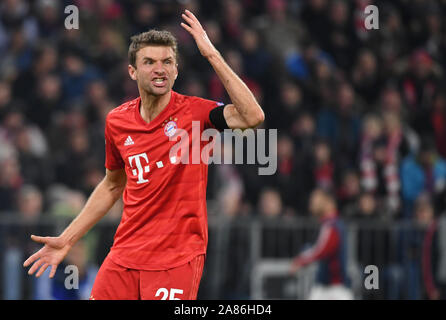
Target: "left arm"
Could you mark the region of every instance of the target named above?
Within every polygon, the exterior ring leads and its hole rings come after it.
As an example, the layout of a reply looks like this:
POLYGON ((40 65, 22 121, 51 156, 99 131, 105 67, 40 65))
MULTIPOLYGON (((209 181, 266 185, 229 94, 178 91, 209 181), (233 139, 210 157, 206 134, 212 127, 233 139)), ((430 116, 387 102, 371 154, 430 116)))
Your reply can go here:
POLYGON ((203 28, 197 18, 190 11, 186 10, 182 17, 189 24, 181 23, 181 26, 189 32, 194 38, 201 54, 209 61, 225 88, 233 104, 229 104, 224 109, 223 114, 229 128, 234 129, 238 128, 243 129, 256 127, 264 121, 264 113, 252 93, 246 85, 228 65, 216 48, 212 44, 203 28))
POLYGON ((302 267, 321 259, 323 259, 329 256, 334 253, 338 249, 340 242, 339 236, 337 232, 334 227, 330 226, 324 226, 321 230, 316 243, 313 247, 305 251, 293 259, 291 269, 292 273, 302 267))

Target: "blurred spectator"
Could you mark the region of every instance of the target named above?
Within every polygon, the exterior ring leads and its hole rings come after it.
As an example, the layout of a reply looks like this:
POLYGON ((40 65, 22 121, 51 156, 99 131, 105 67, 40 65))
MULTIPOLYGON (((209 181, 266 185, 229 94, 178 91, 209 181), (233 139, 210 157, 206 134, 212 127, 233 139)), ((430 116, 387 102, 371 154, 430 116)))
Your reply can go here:
POLYGON ((39 189, 32 185, 24 185, 19 189, 14 208, 16 211, 16 216, 11 216, 13 223, 10 224, 4 236, 4 258, 3 263, 6 268, 3 269, 3 284, 9 284, 5 289, 5 297, 12 299, 20 299, 24 296, 31 296, 32 284, 28 281, 22 281, 27 271, 23 269, 23 258, 37 251, 39 246, 28 237, 32 234, 47 233, 52 228, 38 223, 42 220, 43 202, 43 197, 39 189))
MULTIPOLYGON (((405 299, 409 299, 413 300, 426 298, 426 292, 424 291, 423 284, 422 271, 423 243, 427 232, 434 222, 435 215, 432 201, 428 193, 422 193, 417 198, 414 207, 414 212, 413 217, 414 225, 404 230, 401 235, 401 244, 402 262, 405 274, 405 291, 406 295, 405 299)), ((429 291, 433 298, 435 296, 439 293, 429 291)), ((427 288, 430 290, 435 290, 432 288, 427 288)))
POLYGON ((356 92, 370 105, 375 103, 376 96, 376 92, 380 92, 380 86, 381 84, 377 68, 378 64, 376 57, 372 51, 368 50, 365 50, 361 52, 360 51, 357 62, 353 70, 352 78, 355 89, 356 92))
POLYGON ((76 216, 82 209, 86 202, 86 197, 81 192, 64 187, 64 186, 55 184, 48 190, 47 195, 48 200, 49 204, 49 214, 53 217, 59 217, 72 218, 76 216))
POLYGON ((291 208, 296 208, 297 204, 296 189, 298 188, 297 184, 299 175, 298 168, 296 165, 296 157, 294 150, 293 142, 289 136, 283 135, 278 138, 277 153, 277 171, 269 183, 270 185, 275 187, 279 192, 283 201, 283 206, 291 210, 291 208))
POLYGON ((446 184, 446 163, 436 152, 432 139, 425 139, 422 144, 419 153, 415 155, 409 155, 402 161, 401 170, 402 194, 404 202, 404 217, 408 218, 412 216, 413 212, 412 212, 415 201, 422 192, 426 192, 435 198, 439 196, 443 196, 446 184))
POLYGON ((345 217, 348 217, 366 220, 376 220, 380 215, 378 209, 378 204, 375 197, 372 193, 368 192, 364 192, 358 196, 356 203, 354 207, 352 206, 348 207, 349 210, 345 210, 345 217))
POLYGON ((63 71, 61 76, 64 95, 63 97, 65 105, 71 103, 76 102, 83 98, 84 93, 85 94, 87 85, 92 81, 97 78, 97 74, 95 70, 91 67, 87 65, 80 55, 73 53, 67 53, 63 58, 63 71))
POLYGON ((92 165, 90 153, 90 141, 86 131, 76 130, 70 133, 68 144, 69 143, 70 148, 66 153, 60 154, 59 158, 55 160, 56 174, 56 180, 72 188, 81 189, 82 187, 84 176, 88 168, 92 165))
POLYGON ((377 143, 383 137, 383 123, 380 117, 373 115, 367 115, 364 119, 363 123, 360 146, 359 162, 359 166, 361 170, 361 186, 367 191, 372 191, 376 190, 378 183, 376 173, 375 154, 374 149, 377 143))
POLYGON ((39 218, 42 212, 43 206, 43 198, 41 193, 36 187, 29 185, 24 185, 20 190, 18 197, 17 203, 18 213, 21 215, 22 221, 31 222, 36 222, 39 218))
POLYGON ((18 190, 19 190, 23 182, 23 178, 20 173, 20 164, 14 156, 10 156, 0 161, 0 208, 1 212, 11 212, 14 208, 18 190))
POLYGON ((52 45, 43 43, 36 48, 34 53, 35 55, 30 66, 19 73, 14 83, 14 96, 19 98, 29 104, 33 105, 35 95, 39 93, 38 86, 42 77, 52 72, 57 71, 58 63, 58 54, 56 50, 52 45))
POLYGON ((59 76, 55 74, 47 74, 42 76, 37 80, 38 84, 33 97, 34 101, 28 104, 25 113, 28 119, 39 126, 43 130, 47 130, 52 124, 55 114, 63 110, 61 84, 59 76))
MULTIPOLYGON (((86 117, 90 125, 105 124, 105 118, 108 113, 113 107, 115 103, 110 99, 107 86, 105 82, 100 80, 97 80, 90 83, 87 88, 86 97, 86 104, 85 111, 86 117)), ((101 125, 101 130, 103 129, 101 125)))
MULTIPOLYGON (((223 163, 215 166, 214 168, 216 172, 216 181, 218 181, 218 185, 215 197, 217 199, 219 210, 227 217, 232 218, 241 215, 242 211, 242 205, 244 193, 244 184, 239 173, 236 169, 234 164, 229 164, 223 163)), ((224 159, 226 153, 230 153, 234 156, 233 148, 232 144, 226 144, 222 143, 221 150, 214 150, 214 157, 224 159)))
POLYGON ((311 36, 319 45, 323 45, 328 42, 327 35, 327 31, 329 28, 329 23, 327 14, 329 1, 325 0, 309 0, 304 3, 301 12, 301 16, 308 30, 311 30, 311 36))
POLYGON ((224 42, 236 43, 237 39, 241 37, 243 28, 242 23, 244 11, 243 10, 242 5, 239 1, 231 0, 222 0, 222 20, 221 22, 223 34, 226 41, 224 42))
POLYGON ((263 33, 265 37, 265 43, 267 47, 276 58, 277 59, 286 59, 289 55, 299 51, 299 42, 304 36, 305 29, 300 27, 298 20, 287 15, 288 2, 283 0, 267 0, 266 3, 267 16, 265 18, 264 25, 262 25, 263 33))
POLYGON ((313 158, 314 152, 313 148, 317 141, 315 121, 310 113, 302 113, 293 126, 293 133, 295 140, 295 150, 294 154, 298 155, 296 158, 296 167, 295 171, 297 176, 296 178, 298 182, 295 186, 294 197, 298 214, 303 214, 307 212, 309 194, 314 186, 313 170, 308 170, 313 162, 313 158))
POLYGON ((360 180, 358 174, 353 170, 348 170, 343 173, 341 179, 341 183, 340 187, 336 191, 336 196, 338 200, 340 212, 343 212, 345 208, 351 206, 355 203, 359 196, 361 191, 360 184, 360 180))
POLYGON ((0 123, 2 123, 4 118, 12 109, 14 104, 12 95, 10 83, 9 83, 5 81, 0 81, 0 123))
POLYGON ((92 61, 93 65, 101 70, 103 74, 107 75, 108 73, 112 71, 114 66, 118 64, 125 55, 127 50, 125 41, 120 33, 111 28, 105 26, 98 29, 98 33, 100 34, 97 45, 92 56, 92 61))
POLYGON ((409 60, 409 67, 405 75, 403 75, 402 84, 401 82, 404 97, 410 111, 409 124, 413 128, 418 132, 426 132, 426 130, 430 130, 429 125, 429 113, 431 109, 434 94, 439 86, 439 75, 435 68, 435 63, 430 55, 424 49, 415 50, 409 60))
POLYGON ((356 219, 362 226, 357 235, 357 244, 356 255, 360 270, 364 270, 365 266, 372 265, 377 266, 379 271, 379 283, 381 284, 378 290, 362 290, 363 299, 384 299, 387 297, 392 297, 391 292, 395 291, 394 287, 398 287, 398 279, 395 274, 400 270, 395 268, 395 259, 391 259, 393 254, 391 245, 392 241, 392 233, 385 227, 385 222, 381 219, 384 215, 379 207, 375 196, 371 193, 363 193, 359 198, 355 209, 350 212, 352 218, 356 219))
POLYGON ((271 83, 271 78, 270 80, 269 74, 271 71, 271 58, 269 53, 265 50, 259 34, 255 29, 245 28, 243 32, 242 36, 240 40, 240 44, 243 61, 244 68, 248 77, 252 78, 256 81, 260 83, 263 87, 267 87, 267 84, 271 83))
MULTIPOLYGON (((228 50, 225 55, 225 58, 228 64, 233 70, 245 83, 250 89, 256 97, 260 104, 259 94, 261 96, 261 90, 259 84, 255 81, 245 75, 244 70, 243 62, 241 54, 235 50, 228 50)), ((216 74, 212 74, 209 85, 210 97, 215 100, 220 101, 227 101, 226 95, 227 95, 223 85, 216 74)))
POLYGON ((305 111, 303 99, 303 94, 301 88, 297 84, 290 81, 286 81, 281 84, 280 89, 280 100, 278 104, 274 106, 275 107, 269 111, 273 118, 270 120, 269 125, 272 128, 283 128, 286 134, 290 134, 293 128, 293 124, 300 114, 305 111))
POLYGON ((353 294, 349 288, 350 284, 347 273, 346 264, 346 244, 345 233, 343 224, 338 217, 338 212, 335 197, 328 192, 321 189, 315 189, 311 194, 309 211, 321 222, 321 227, 317 241, 312 247, 299 254, 292 262, 291 271, 295 272, 305 266, 314 262, 318 262, 318 268, 315 283, 310 292, 309 297, 310 300, 349 300, 353 299, 353 294))
POLYGON ((350 2, 340 0, 330 1, 328 16, 329 24, 328 30, 327 43, 323 43, 327 46, 328 51, 332 52, 336 60, 338 65, 341 69, 346 71, 350 70, 351 65, 351 61, 353 61, 357 51, 357 38, 353 24, 351 12, 350 2))
POLYGON ((265 189, 261 192, 258 206, 259 214, 265 219, 274 219, 280 216, 283 212, 283 206, 281 196, 278 191, 274 189, 269 188, 265 189))
POLYGON ((138 34, 154 28, 157 28, 159 24, 159 17, 158 6, 150 2, 139 2, 135 7, 132 13, 133 14, 132 25, 132 34, 138 34))
POLYGON ((445 215, 439 218, 430 219, 432 208, 427 207, 424 209, 425 223, 427 230, 423 241, 422 256, 422 266, 423 286, 427 295, 427 298, 432 300, 445 299, 446 297, 446 283, 443 270, 442 269, 445 252, 445 246, 444 235, 442 235, 442 230, 443 232, 446 225, 445 215))
POLYGON ((446 95, 443 91, 438 91, 435 95, 433 101, 432 108, 432 112, 430 122, 432 126, 435 137, 436 147, 439 153, 443 158, 446 157, 446 95))
POLYGON ((309 166, 313 165, 314 166, 312 170, 313 174, 313 182, 316 187, 328 190, 332 190, 334 188, 335 178, 335 164, 332 155, 330 146, 323 140, 319 140, 314 146, 314 162, 309 166))
POLYGON ((357 113, 358 111, 355 102, 355 94, 350 84, 345 83, 338 85, 337 97, 335 109, 325 109, 319 113, 317 121, 317 131, 319 135, 327 139, 335 152, 335 157, 342 170, 354 165, 354 159, 349 156, 357 154, 359 145, 360 119, 357 113))
POLYGON ((2 59, 0 64, 0 68, 3 72, 2 78, 9 80, 14 80, 18 74, 25 70, 31 65, 32 61, 32 48, 30 42, 26 38, 25 31, 22 25, 20 23, 12 29, 6 52, 2 55, 2 59))
POLYGON ((54 180, 52 164, 47 154, 47 146, 43 136, 38 129, 34 128, 24 127, 17 135, 15 142, 18 153, 18 158, 22 174, 26 183, 33 184, 37 186, 41 190, 43 190, 54 180), (42 146, 39 149, 39 137, 40 137, 42 146))

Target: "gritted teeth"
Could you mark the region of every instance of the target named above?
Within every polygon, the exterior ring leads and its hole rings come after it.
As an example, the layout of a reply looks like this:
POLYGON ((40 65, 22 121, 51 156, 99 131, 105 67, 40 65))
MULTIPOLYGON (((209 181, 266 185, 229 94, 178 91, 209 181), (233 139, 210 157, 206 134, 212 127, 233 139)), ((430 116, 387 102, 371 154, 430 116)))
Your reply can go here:
POLYGON ((153 82, 157 85, 164 85, 164 82, 167 80, 164 78, 156 78, 152 80, 154 81, 153 82))

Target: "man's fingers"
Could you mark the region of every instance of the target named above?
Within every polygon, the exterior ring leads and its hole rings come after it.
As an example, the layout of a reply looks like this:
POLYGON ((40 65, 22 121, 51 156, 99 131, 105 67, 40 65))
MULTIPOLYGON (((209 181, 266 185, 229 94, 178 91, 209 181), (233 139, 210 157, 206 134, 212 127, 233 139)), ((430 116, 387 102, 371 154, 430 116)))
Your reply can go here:
POLYGON ((189 17, 185 14, 182 14, 182 18, 187 22, 188 22, 191 27, 196 23, 196 22, 189 17))
POLYGON ((201 27, 201 25, 199 21, 196 17, 191 11, 187 10, 185 10, 186 15, 201 27))
POLYGON ((28 273, 30 275, 31 275, 44 263, 41 259, 37 261, 36 261, 29 270, 28 273))
POLYGON ((31 235, 31 239, 36 242, 46 244, 48 239, 48 237, 43 237, 39 236, 31 235))
POLYGON ((51 271, 49 277, 49 278, 53 278, 55 274, 57 269, 57 265, 52 265, 51 267, 51 271))
POLYGON ((40 258, 41 255, 40 250, 39 251, 30 256, 24 263, 23 266, 26 267, 27 267, 36 260, 40 258))
POLYGON ((45 263, 39 270, 36 275, 36 277, 40 277, 45 271, 49 265, 48 263, 45 263))
POLYGON ((185 29, 190 33, 192 34, 192 28, 186 24, 185 23, 181 23, 181 26, 185 29))

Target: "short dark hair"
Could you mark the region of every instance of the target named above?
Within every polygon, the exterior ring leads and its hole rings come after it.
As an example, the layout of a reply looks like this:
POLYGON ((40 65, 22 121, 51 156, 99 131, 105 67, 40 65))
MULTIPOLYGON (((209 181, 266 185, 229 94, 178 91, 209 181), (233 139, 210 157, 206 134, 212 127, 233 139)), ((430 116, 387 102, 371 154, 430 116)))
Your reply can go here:
POLYGON ((172 48, 174 52, 176 61, 178 56, 178 51, 177 40, 171 32, 163 30, 161 31, 152 29, 152 30, 135 35, 131 37, 131 43, 129 47, 128 54, 129 63, 136 68, 136 55, 139 50, 144 47, 152 45, 159 46, 168 46, 172 48))

